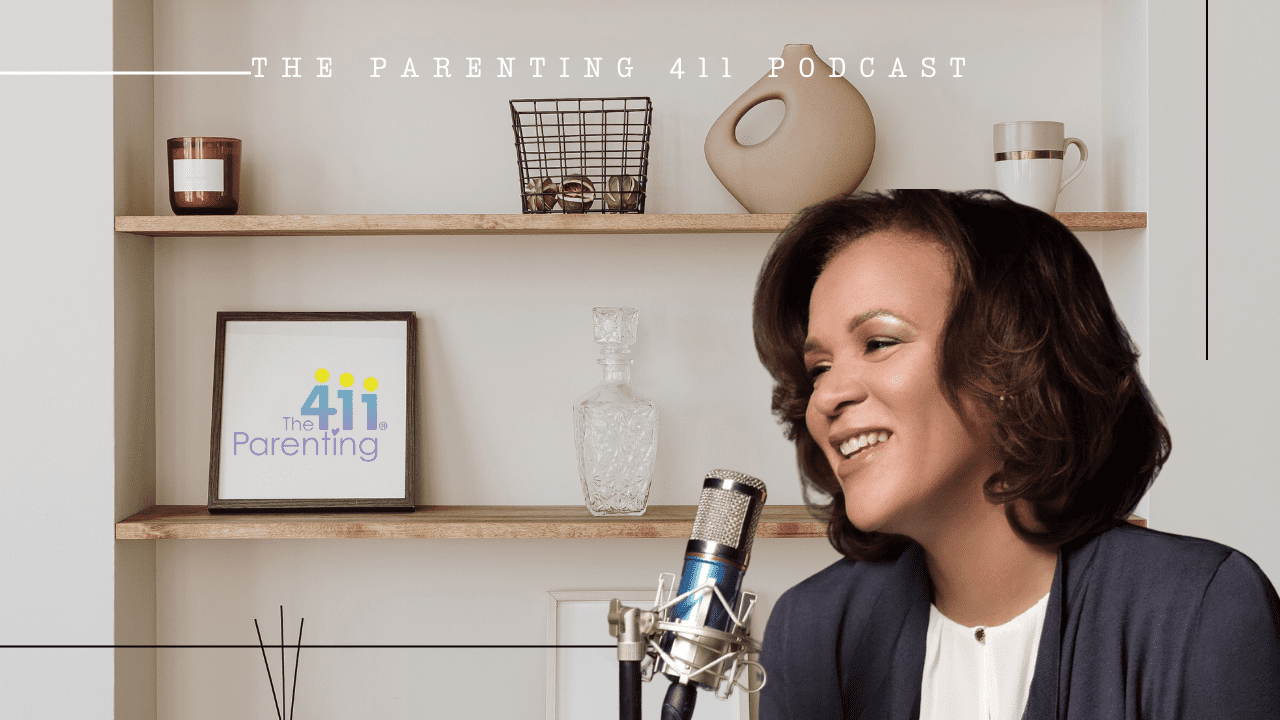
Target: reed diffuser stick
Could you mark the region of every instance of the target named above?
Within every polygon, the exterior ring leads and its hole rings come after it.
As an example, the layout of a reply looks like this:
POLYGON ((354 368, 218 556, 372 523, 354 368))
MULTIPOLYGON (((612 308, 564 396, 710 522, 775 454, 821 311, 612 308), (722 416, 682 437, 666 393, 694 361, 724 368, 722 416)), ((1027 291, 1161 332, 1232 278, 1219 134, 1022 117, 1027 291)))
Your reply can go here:
POLYGON ((280 716, 281 720, 285 720, 288 711, 284 691, 288 686, 286 675, 285 656, 285 640, 283 632, 284 628, 283 617, 283 607, 281 604, 280 609, 280 640, 281 662, 281 675, 282 679, 281 692, 282 707, 280 716))
POLYGON ((256 617, 254 621, 258 637, 262 654, 267 671, 277 715, 280 720, 285 720, 281 714, 279 701, 277 699, 273 680, 270 671, 269 663, 265 651, 265 646, 263 643, 259 625, 256 617))
POLYGON ((300 650, 303 627, 306 618, 302 618, 300 622, 299 632, 297 644, 295 652, 295 671, 292 692, 292 697, 290 703, 289 720, 292 720, 293 712, 296 708, 296 685, 298 674, 298 663, 300 655, 300 650))

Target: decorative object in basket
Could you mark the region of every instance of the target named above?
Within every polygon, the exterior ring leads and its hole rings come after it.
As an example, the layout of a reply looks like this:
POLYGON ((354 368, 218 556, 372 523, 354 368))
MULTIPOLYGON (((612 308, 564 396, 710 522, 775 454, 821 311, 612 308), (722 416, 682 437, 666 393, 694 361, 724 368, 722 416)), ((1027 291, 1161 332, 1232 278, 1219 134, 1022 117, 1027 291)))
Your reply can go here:
POLYGON ((816 55, 811 45, 786 45, 782 54, 783 67, 764 76, 726 109, 709 130, 704 147, 707 162, 719 180, 750 213, 793 213, 828 198, 853 192, 868 172, 875 149, 874 119, 864 98, 845 77, 832 77, 832 69, 816 55), (758 144, 745 147, 736 140, 735 129, 746 113, 758 104, 775 98, 786 105, 784 118, 774 133, 758 144))
POLYGON ((579 213, 594 212, 617 213, 644 213, 647 188, 648 156, 652 122, 652 103, 648 97, 524 99, 510 101, 521 192, 521 206, 524 213, 579 213))
POLYGON ((584 175, 575 174, 566 176, 560 186, 560 200, 566 212, 586 212, 594 203, 596 191, 594 183, 584 175))
POLYGON ((606 209, 632 210, 637 209, 641 195, 639 191, 640 185, 637 179, 632 176, 611 176, 608 180, 608 187, 604 198, 606 209))
POLYGON ((524 193, 523 193, 525 212, 546 212, 552 210, 556 204, 559 191, 559 186, 550 178, 540 178, 536 177, 530 179, 525 185, 524 193))

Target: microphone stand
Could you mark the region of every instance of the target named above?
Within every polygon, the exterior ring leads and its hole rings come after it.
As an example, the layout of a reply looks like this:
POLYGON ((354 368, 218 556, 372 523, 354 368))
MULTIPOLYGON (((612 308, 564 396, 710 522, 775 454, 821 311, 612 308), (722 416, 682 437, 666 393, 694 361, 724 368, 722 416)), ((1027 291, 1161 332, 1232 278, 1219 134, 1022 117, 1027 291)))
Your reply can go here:
POLYGON ((619 720, 641 720, 641 664, 645 657, 647 633, 642 630, 642 624, 652 626, 652 613, 644 618, 641 609, 621 605, 620 600, 614 599, 610 603, 609 618, 611 634, 618 638, 619 684, 619 720))
MULTIPOLYGON (((742 592, 736 613, 729 612, 733 625, 730 632, 673 623, 669 618, 669 609, 681 600, 694 595, 709 592, 715 594, 726 609, 729 605, 714 584, 705 585, 673 598, 675 587, 673 574, 662 574, 653 611, 623 605, 619 599, 611 600, 608 617, 610 635, 618 639, 620 720, 641 720, 641 682, 650 680, 657 667, 672 680, 660 712, 661 720, 690 720, 697 697, 698 682, 714 690, 718 698, 727 698, 741 670, 758 664, 745 659, 744 654, 759 652, 759 645, 746 634, 747 621, 755 602, 755 594, 742 592), (675 659, 651 640, 658 632, 680 633, 703 656, 675 659), (647 655, 653 655, 654 662, 646 664, 647 655)), ((759 669, 760 684, 751 687, 749 682, 740 686, 747 692, 758 692, 765 683, 763 669, 759 669)))

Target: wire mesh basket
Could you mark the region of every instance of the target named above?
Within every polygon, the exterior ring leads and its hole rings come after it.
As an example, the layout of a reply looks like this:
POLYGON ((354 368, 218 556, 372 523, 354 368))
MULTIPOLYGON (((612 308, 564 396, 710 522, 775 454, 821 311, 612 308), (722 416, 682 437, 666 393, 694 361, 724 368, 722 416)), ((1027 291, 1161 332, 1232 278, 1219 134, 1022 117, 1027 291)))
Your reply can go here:
POLYGON ((520 180, 523 213, 643 213, 645 206, 648 159, 652 121, 652 104, 649 97, 524 99, 510 101, 520 180))

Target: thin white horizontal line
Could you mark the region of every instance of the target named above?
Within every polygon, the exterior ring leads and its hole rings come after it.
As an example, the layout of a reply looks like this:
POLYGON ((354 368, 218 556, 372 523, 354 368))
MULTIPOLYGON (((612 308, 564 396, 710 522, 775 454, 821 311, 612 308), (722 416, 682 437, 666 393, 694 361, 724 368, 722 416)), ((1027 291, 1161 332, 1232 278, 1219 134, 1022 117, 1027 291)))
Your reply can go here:
POLYGON ((121 75, 251 75, 253 71, 243 71, 0 71, 0 76, 96 76, 121 75))

